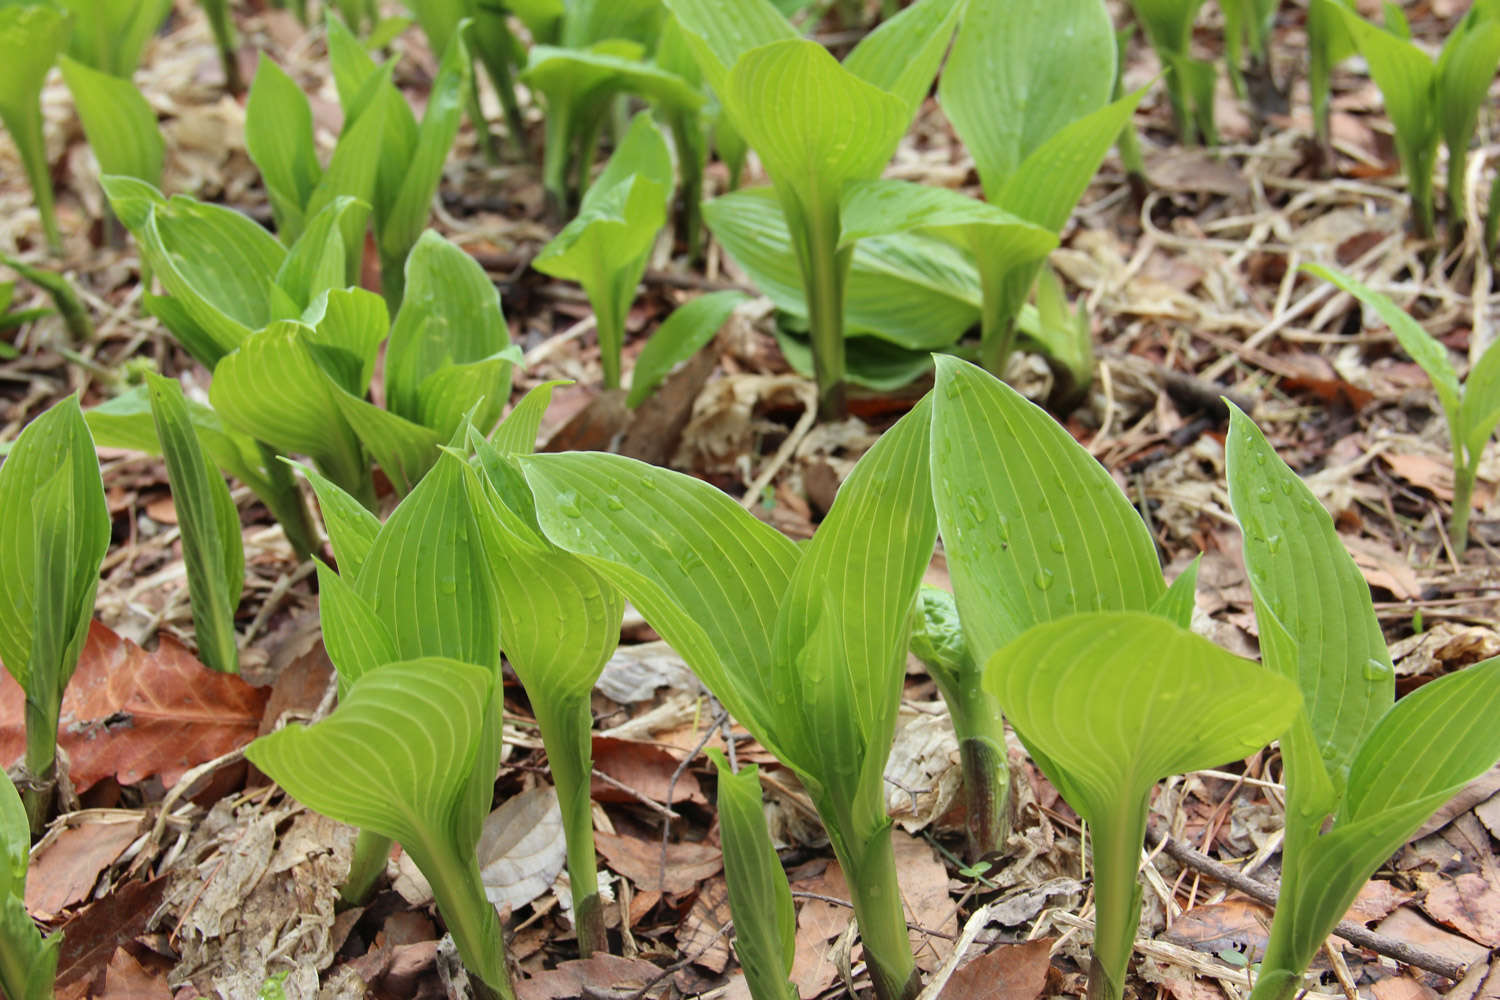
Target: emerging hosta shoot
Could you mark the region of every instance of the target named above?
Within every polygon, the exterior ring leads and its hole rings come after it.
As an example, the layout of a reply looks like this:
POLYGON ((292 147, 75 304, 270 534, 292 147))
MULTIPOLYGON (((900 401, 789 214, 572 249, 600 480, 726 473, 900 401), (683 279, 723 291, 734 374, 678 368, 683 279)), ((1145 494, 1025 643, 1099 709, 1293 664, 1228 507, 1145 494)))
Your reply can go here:
POLYGON ((636 115, 624 139, 584 198, 578 215, 534 258, 533 267, 547 275, 578 281, 584 288, 595 313, 606 390, 621 386, 621 358, 627 314, 656 236, 664 225, 673 185, 673 166, 665 140, 648 113, 636 115))
POLYGON ((245 750, 248 759, 305 805, 328 816, 398 841, 426 878, 466 968, 486 986, 490 996, 512 998, 501 927, 496 911, 485 895, 476 852, 483 821, 490 810, 501 751, 500 688, 493 669, 430 656, 375 666, 349 687, 335 713, 311 727, 288 727, 256 740, 245 750))
POLYGON ((58 5, 73 14, 67 55, 96 71, 127 80, 138 66, 145 46, 162 24, 172 7, 172 0, 136 0, 132 3, 113 0, 58 0, 58 5))
POLYGON ((738 305, 748 300, 744 293, 727 290, 702 295, 674 309, 645 345, 638 357, 631 376, 631 385, 626 401, 628 407, 635 408, 644 402, 676 365, 690 358, 711 341, 738 305))
POLYGON ((527 395, 489 441, 470 431, 483 477, 470 474, 465 481, 499 599, 499 624, 503 651, 526 690, 540 730, 564 820, 569 872, 581 956, 607 948, 603 909, 598 891, 591 796, 592 744, 592 690, 617 643, 625 602, 620 591, 579 557, 550 543, 539 529, 526 483, 509 458, 531 453, 553 383, 547 383, 527 395))
POLYGON ((938 357, 932 429, 932 480, 937 513, 954 588, 959 627, 943 595, 930 594, 924 643, 914 644, 919 656, 938 665, 933 673, 953 715, 963 757, 973 851, 984 852, 1001 847, 1004 794, 1004 742, 997 704, 980 686, 979 675, 993 655, 1030 627, 1082 611, 1153 611, 1185 626, 1191 611, 1195 569, 1183 574, 1170 590, 1165 585, 1152 540, 1142 520, 1107 472, 1047 414, 990 375, 957 358, 938 357))
POLYGON ((1091 612, 1035 626, 990 659, 985 685, 996 695, 1037 764, 1089 826, 1093 845, 1096 926, 1088 989, 1089 1000, 1120 1000, 1139 922, 1141 890, 1136 877, 1153 785, 1166 776, 1215 766, 1248 756, 1286 729, 1300 704, 1296 685, 1226 651, 1159 616, 1140 612, 1091 612))
POLYGON ((577 555, 618 586, 737 719, 799 775, 818 809, 849 883, 876 994, 884 1000, 913 997, 919 986, 907 937, 884 803, 883 770, 892 740, 915 595, 936 538, 927 468, 929 402, 924 402, 895 425, 857 464, 812 542, 801 548, 707 483, 614 456, 599 454, 538 455, 519 459, 536 500, 536 519, 551 542, 577 555))
POLYGON ((244 556, 239 515, 228 489, 193 426, 185 397, 177 381, 149 373, 145 378, 157 437, 161 445, 183 546, 199 658, 212 669, 228 673, 238 673, 238 653, 234 619, 244 582, 244 556))
POLYGON ((841 65, 822 45, 803 39, 769 0, 668 0, 706 80, 717 95, 732 126, 758 154, 772 181, 790 231, 810 320, 813 357, 822 412, 841 415, 844 409, 844 291, 852 250, 841 242, 840 197, 848 181, 877 179, 926 94, 945 51, 961 6, 952 0, 920 0, 867 35, 841 65))
POLYGON ((1471 369, 1465 382, 1461 384, 1443 345, 1423 329, 1407 312, 1383 295, 1338 272, 1315 265, 1304 265, 1304 270, 1328 280, 1377 312, 1403 348, 1430 377, 1448 425, 1453 464, 1454 494, 1448 530, 1455 554, 1461 556, 1467 548, 1470 510, 1480 461, 1485 447, 1500 421, 1500 343, 1492 343, 1471 369))
POLYGON ((1218 140, 1213 115, 1213 98, 1217 72, 1212 62, 1195 58, 1190 53, 1193 23, 1205 0, 1131 0, 1131 6, 1145 30, 1148 39, 1168 73, 1166 83, 1179 138, 1187 144, 1201 140, 1211 144, 1218 140))
POLYGON ((57 312, 61 317, 70 334, 77 343, 87 343, 93 339, 95 330, 88 311, 69 280, 62 273, 49 269, 30 265, 12 256, 0 253, 0 262, 18 273, 21 277, 45 291, 52 300, 57 312))
POLYGON ((795 950, 796 919, 788 880, 772 843, 763 808, 758 768, 752 764, 735 773, 721 752, 713 748, 706 751, 717 767, 718 783, 716 802, 732 916, 735 926, 734 948, 754 1000, 798 1000, 798 991, 789 981, 795 950))
POLYGON ((15 787, 7 777, 0 775, 0 994, 15 1000, 50 1000, 54 995, 54 983, 62 936, 55 933, 44 940, 32 921, 25 904, 24 893, 29 861, 30 831, 26 810, 15 787))
POLYGON ((67 17, 53 6, 10 4, 0 6, 0 121, 15 143, 34 196, 47 242, 54 253, 62 252, 61 237, 55 217, 54 196, 46 155, 40 100, 41 90, 46 77, 67 42, 69 26, 67 17))
POLYGON ((26 750, 18 777, 33 832, 39 830, 47 818, 56 777, 56 735, 63 692, 76 667, 88 631, 100 569, 110 539, 110 523, 94 445, 75 396, 68 397, 26 425, 0 466, 0 585, 0 661, 25 693, 26 750))
POLYGON ((229 0, 201 0, 201 4, 207 16, 218 50, 225 79, 225 90, 237 97, 244 93, 245 87, 239 66, 237 53, 238 45, 237 36, 231 14, 229 0))
POLYGON ((166 146, 157 125, 155 113, 128 77, 112 76, 64 56, 62 60, 63 76, 73 96, 80 120, 103 175, 125 175, 152 185, 160 185, 166 146))
POLYGON ((1304 704, 1280 739, 1287 797, 1280 896, 1253 1000, 1290 1000, 1301 988, 1302 974, 1373 872, 1441 805, 1500 758, 1500 728, 1493 724, 1500 707, 1500 658, 1494 658, 1431 681, 1394 704, 1394 671, 1364 578, 1338 539, 1330 516, 1280 458, 1248 417, 1233 407, 1225 458, 1231 501, 1244 535, 1244 558, 1252 589, 1265 669, 1296 682, 1304 704))
POLYGON ((1439 141, 1448 147, 1447 203, 1450 225, 1462 225, 1464 170, 1477 119, 1500 61, 1500 0, 1477 0, 1446 41, 1436 61, 1407 39, 1369 23, 1348 7, 1336 6, 1380 89, 1396 135, 1396 145, 1410 191, 1415 227, 1420 236, 1430 237, 1434 232, 1433 178, 1439 141))

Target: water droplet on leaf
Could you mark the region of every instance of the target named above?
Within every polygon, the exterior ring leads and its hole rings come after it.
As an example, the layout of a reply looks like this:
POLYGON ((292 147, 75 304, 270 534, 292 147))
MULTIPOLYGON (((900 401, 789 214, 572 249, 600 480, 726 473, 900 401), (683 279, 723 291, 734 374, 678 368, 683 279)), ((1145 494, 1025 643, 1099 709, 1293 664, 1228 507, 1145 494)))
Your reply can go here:
POLYGON ((1049 569, 1044 567, 1037 569, 1033 577, 1033 581, 1037 588, 1043 591, 1049 590, 1053 584, 1054 580, 1054 573, 1049 569))

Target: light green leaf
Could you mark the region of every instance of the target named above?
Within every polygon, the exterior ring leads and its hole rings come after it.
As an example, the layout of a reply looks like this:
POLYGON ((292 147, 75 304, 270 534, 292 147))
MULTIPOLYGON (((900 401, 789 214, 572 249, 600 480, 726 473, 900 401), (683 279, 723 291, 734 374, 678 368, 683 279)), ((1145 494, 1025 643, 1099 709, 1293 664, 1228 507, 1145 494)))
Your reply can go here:
POLYGON ((350 393, 362 397, 368 391, 380 345, 390 328, 386 304, 379 295, 361 288, 329 289, 315 299, 301 317, 303 323, 314 327, 314 342, 318 345, 320 361, 329 366, 336 381, 350 393))
POLYGON ((841 245, 847 246, 865 238, 918 229, 928 229, 953 242, 972 249, 979 233, 992 232, 1002 236, 999 246, 1021 259, 1040 260, 1058 244, 1053 233, 992 205, 944 188, 936 188, 905 181, 877 179, 851 182, 844 186, 841 203, 841 245))
POLYGON ((1302 270, 1330 282, 1376 311, 1403 348, 1431 379, 1455 439, 1459 441, 1460 386, 1446 348, 1424 329, 1407 313, 1386 296, 1335 270, 1314 264, 1302 264, 1302 270))
POLYGON ((0 661, 36 705, 52 705, 53 719, 64 688, 74 669, 92 614, 99 569, 109 543, 110 525, 95 449, 76 397, 70 395, 27 424, 0 466, 0 508, 8 513, 0 521, 0 661))
POLYGON ((898 98, 905 107, 908 121, 913 117, 930 90, 935 76, 952 39, 954 26, 966 4, 960 0, 919 0, 884 21, 857 44, 844 61, 844 68, 869 83, 898 98))
MULTIPOLYGON (((424 418, 436 403, 449 402, 465 410, 478 398, 471 395, 457 401, 437 395, 448 387, 440 383, 423 389, 430 377, 449 367, 488 360, 511 343, 498 292, 480 265, 462 250, 430 229, 421 236, 407 259, 405 295, 391 331, 385 364, 386 405, 397 414, 435 429, 445 441, 453 430, 424 418)), ((495 415, 475 421, 487 432, 509 395, 508 365, 503 379, 485 396, 495 415)))
POLYGON ((718 785, 716 800, 732 916, 735 924, 734 951, 743 969, 752 995, 759 1000, 797 1000, 799 994, 789 981, 795 947, 795 914, 788 879, 773 846, 764 812, 758 768, 751 764, 734 773, 720 751, 711 748, 707 752, 717 767, 718 785))
POLYGON ((399 495, 409 494, 433 465, 444 440, 437 432, 341 390, 329 379, 327 384, 343 417, 364 447, 380 466, 399 495))
POLYGON ((71 92, 88 141, 99 163, 101 174, 129 175, 153 185, 160 184, 165 147, 153 110, 130 80, 105 74, 64 56, 62 60, 63 75, 71 92))
POLYGON ((1467 453, 1466 460, 1471 464, 1477 464, 1487 443, 1500 421, 1500 341, 1492 343, 1471 370, 1464 385, 1459 422, 1467 453))
POLYGON ((29 863, 30 832, 28 819, 19 794, 9 778, 0 779, 0 905, 9 899, 22 896, 29 863))
POLYGON ((244 583, 244 555, 239 514, 226 485, 215 469, 193 426, 185 398, 177 381, 148 373, 147 386, 158 439, 161 443, 182 541, 199 657, 209 668, 226 673, 238 673, 238 653, 234 619, 244 583))
MULTIPOLYGON (((1354 755, 1394 699, 1394 672, 1363 576, 1339 539, 1331 519, 1312 493, 1279 457, 1248 416, 1230 404, 1231 419, 1226 448, 1226 468, 1232 508, 1243 532, 1244 557, 1263 637, 1262 654, 1266 667, 1296 682, 1303 695, 1315 745, 1288 757, 1289 787, 1318 779, 1297 772, 1308 750, 1320 757, 1336 795, 1341 797, 1354 755)), ((1289 793, 1300 798, 1301 790, 1294 786, 1289 793)))
POLYGON ((521 78, 523 82, 547 95, 549 102, 583 102, 574 111, 588 111, 587 105, 605 101, 618 92, 633 94, 675 110, 692 110, 701 106, 705 99, 701 91, 677 74, 638 58, 626 58, 607 45, 598 48, 568 49, 545 45, 533 46, 521 78))
POLYGON ((712 89, 721 99, 729 92, 729 74, 741 56, 755 48, 780 41, 796 39, 799 34, 770 0, 664 0, 665 5, 677 19, 687 35, 687 41, 702 72, 712 89))
MULTIPOLYGON (((340 698, 346 697, 350 686, 370 671, 398 659, 400 655, 389 627, 370 603, 361 596, 345 577, 318 561, 319 609, 322 636, 330 660, 337 670, 340 698)), ((358 570, 355 565, 344 570, 352 577, 358 570)))
POLYGON ((46 76, 62 51, 68 37, 69 20, 53 7, 43 4, 0 6, 0 120, 16 145, 33 192, 49 244, 59 253, 61 245, 53 207, 53 193, 46 155, 40 97, 46 76))
POLYGON ((572 384, 566 380, 550 380, 533 387, 496 428, 489 440, 496 451, 506 455, 528 455, 534 453, 542 419, 550 402, 552 391, 556 386, 572 384))
POLYGON ((539 524, 552 543, 579 556, 619 587, 738 720, 748 725, 766 747, 776 743, 761 721, 777 710, 770 679, 771 633, 780 600, 800 555, 796 545, 771 527, 755 519, 729 497, 700 480, 613 455, 575 453, 528 456, 517 459, 536 498, 539 524))
POLYGON ((307 218, 305 211, 313 192, 322 179, 323 169, 316 155, 311 108, 303 89, 267 55, 262 53, 245 108, 245 147, 264 179, 281 241, 289 246, 300 236, 307 218))
POLYGON ((328 816, 399 841, 432 884, 438 905, 455 937, 465 966, 492 984, 505 982, 504 955, 497 914, 484 898, 475 851, 484 818, 489 811, 501 747, 498 687, 492 670, 446 659, 424 658, 386 665, 366 673, 330 717, 310 727, 288 727, 259 739, 246 748, 246 757, 304 804, 328 816))
POLYGON ((1162 594, 1151 608, 1151 612, 1166 618, 1182 628, 1190 628, 1192 615, 1195 604, 1195 594, 1197 578, 1202 558, 1201 553, 1186 567, 1162 594))
POLYGON ((339 570, 351 579, 357 579, 380 528, 380 521, 354 497, 309 466, 292 462, 298 471, 304 475, 313 487, 339 570))
POLYGON ((145 0, 135 3, 121 3, 114 0, 60 0, 60 6, 73 14, 69 52, 72 57, 96 71, 127 80, 139 64, 143 50, 173 7, 171 0, 145 0))
MULTIPOLYGON (((850 384, 863 386, 877 392, 891 392, 902 388, 932 371, 933 355, 930 351, 910 350, 878 337, 868 336, 851 336, 845 338, 846 356, 846 379, 850 384)), ((799 374, 811 378, 814 372, 813 361, 809 340, 806 336, 794 334, 779 325, 771 330, 787 364, 799 374)))
POLYGON ((1009 178, 1033 152, 1064 127, 1097 111, 1109 101, 1115 80, 1116 45, 1108 12, 1098 0, 1026 0, 1008 3, 969 3, 938 89, 943 108, 973 157, 988 199, 1011 209, 999 196, 1009 178))
POLYGON ((1438 123, 1450 156, 1448 202, 1450 215, 1455 225, 1463 214, 1464 194, 1462 183, 1469 147, 1474 135, 1479 111, 1484 102, 1500 61, 1500 14, 1476 4, 1451 32, 1438 58, 1435 87, 1438 123))
MULTIPOLYGON (((274 286, 285 294, 292 307, 291 315, 280 315, 276 319, 294 319, 328 290, 346 288, 350 266, 348 234, 352 231, 360 235, 358 253, 362 253, 362 234, 369 215, 369 206, 351 198, 341 197, 331 202, 308 221, 279 268, 274 286)), ((361 258, 357 256, 354 261, 356 268, 361 258)))
POLYGON ((739 304, 748 299, 743 293, 731 290, 706 294, 676 308, 649 339, 640 354, 632 373, 631 387, 625 404, 632 409, 644 402, 676 365, 690 358, 711 341, 739 304))
POLYGON ((932 434, 934 495, 960 614, 976 658, 982 663, 1029 627, 1080 611, 1149 611, 1166 590, 1151 535, 1108 472, 1045 412, 981 369, 950 357, 938 357, 932 434))

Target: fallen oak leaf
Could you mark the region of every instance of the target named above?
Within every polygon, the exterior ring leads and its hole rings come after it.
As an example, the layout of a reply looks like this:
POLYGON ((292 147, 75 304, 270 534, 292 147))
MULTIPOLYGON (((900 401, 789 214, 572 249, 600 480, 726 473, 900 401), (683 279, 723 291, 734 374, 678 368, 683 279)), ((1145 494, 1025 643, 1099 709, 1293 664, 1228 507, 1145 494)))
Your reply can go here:
MULTIPOLYGON (((164 635, 157 650, 147 651, 98 622, 92 622, 77 668, 64 693, 59 724, 59 744, 70 757, 70 778, 79 793, 110 775, 126 786, 156 775, 169 788, 189 769, 243 746, 255 738, 268 695, 235 676, 210 671, 173 639, 164 635)), ((24 753, 24 693, 8 673, 0 673, 0 765, 13 765, 24 753)))

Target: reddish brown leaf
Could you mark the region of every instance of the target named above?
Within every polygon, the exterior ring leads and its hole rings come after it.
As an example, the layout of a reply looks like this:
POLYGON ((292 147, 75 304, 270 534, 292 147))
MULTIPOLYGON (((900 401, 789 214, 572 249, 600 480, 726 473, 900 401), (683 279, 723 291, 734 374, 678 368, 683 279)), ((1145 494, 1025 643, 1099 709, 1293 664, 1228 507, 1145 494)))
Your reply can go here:
POLYGON ((1376 1000, 1437 1000, 1438 994, 1429 987, 1408 976, 1393 976, 1374 983, 1371 989, 1376 1000))
POLYGON ((1398 907, 1413 898, 1415 894, 1398 889, 1389 880, 1370 880, 1359 892, 1346 915, 1345 919, 1357 923, 1365 924, 1383 919, 1398 907))
POLYGON ((558 967, 516 984, 517 1000, 568 1000, 587 995, 586 990, 630 993, 660 977, 661 969, 647 960, 599 954, 588 959, 562 962, 558 967))
MULTIPOLYGON (((58 740, 70 757, 72 782, 80 792, 109 775, 123 784, 133 784, 157 774, 168 788, 190 768, 248 743, 255 737, 268 695, 237 677, 209 671, 175 640, 163 635, 159 648, 150 653, 97 622, 92 622, 77 670, 64 693, 58 740)), ((23 693, 8 673, 0 675, 0 764, 13 764, 24 752, 23 693)))
POLYGON ((1462 933, 1471 939, 1493 948, 1500 947, 1500 892, 1479 874, 1467 873, 1429 888, 1422 904, 1423 909, 1437 921, 1462 933))
POLYGON ((1043 991, 1050 962, 1050 950, 1055 938, 1043 938, 1016 944, 1003 944, 965 964, 954 973, 942 990, 939 1000, 1035 1000, 1043 991))
POLYGON ((171 992, 164 975, 147 971, 124 947, 118 947, 105 970, 103 991, 97 995, 100 1000, 170 1000, 171 992))
POLYGON ((59 1000, 74 1000, 95 994, 102 984, 107 968, 118 947, 132 940, 145 931, 147 922, 160 903, 168 878, 163 876, 148 882, 130 881, 116 887, 114 891, 80 911, 61 927, 63 936, 55 985, 59 1000))
POLYGON ((716 877, 705 883, 679 929, 677 943, 679 952, 695 964, 717 973, 724 972, 730 958, 729 935, 721 931, 731 919, 726 881, 721 877, 716 877))
POLYGON ((695 775, 685 769, 673 783, 672 779, 680 764, 679 759, 663 748, 652 743, 595 736, 593 743, 594 768, 618 784, 611 784, 595 777, 592 784, 591 795, 595 800, 603 802, 634 802, 637 795, 658 803, 675 803, 688 801, 707 806, 707 802, 695 775))
POLYGON ((1270 928, 1270 914, 1266 907, 1251 900, 1233 899, 1222 903, 1194 906, 1173 920, 1171 928, 1164 936, 1166 940, 1201 951, 1214 953, 1233 949, 1256 960, 1264 954, 1270 928))
POLYGON ((947 869, 929 843, 896 829, 893 833, 893 847, 907 919, 912 929, 909 934, 917 965, 925 971, 934 971, 951 953, 953 940, 958 934, 957 911, 949 894, 947 869))
POLYGON ((628 878, 642 891, 658 890, 670 894, 690 892, 700 882, 717 874, 722 868, 722 851, 711 846, 691 843, 674 843, 668 845, 665 870, 661 865, 660 841, 639 837, 598 832, 595 836, 597 849, 604 857, 610 869, 628 878))
POLYGON ((49 922, 65 909, 87 898, 103 870, 114 862, 139 833, 140 817, 127 814, 101 822, 88 822, 64 830, 42 851, 32 859, 26 883, 25 900, 27 908, 37 919, 49 922))

